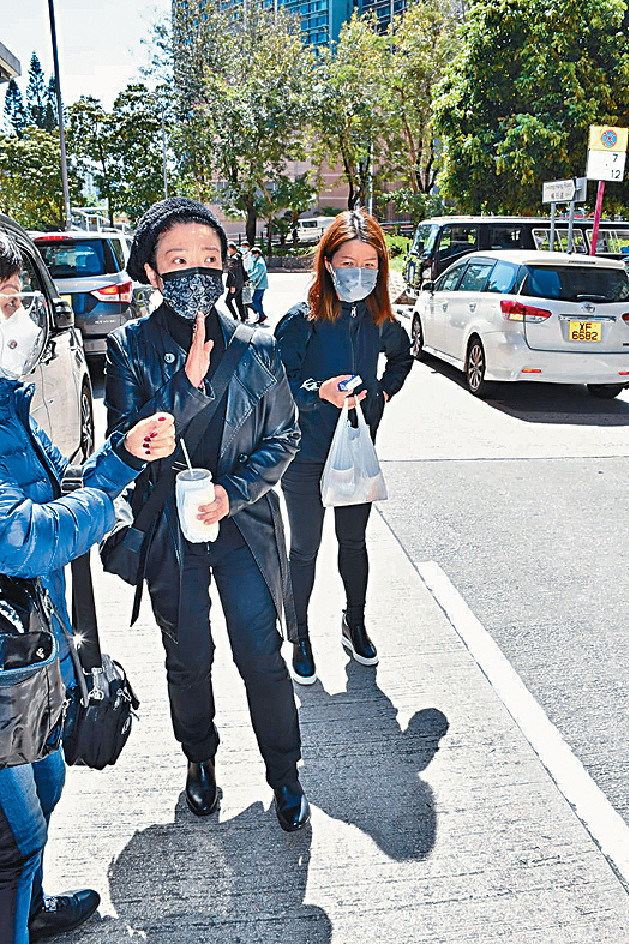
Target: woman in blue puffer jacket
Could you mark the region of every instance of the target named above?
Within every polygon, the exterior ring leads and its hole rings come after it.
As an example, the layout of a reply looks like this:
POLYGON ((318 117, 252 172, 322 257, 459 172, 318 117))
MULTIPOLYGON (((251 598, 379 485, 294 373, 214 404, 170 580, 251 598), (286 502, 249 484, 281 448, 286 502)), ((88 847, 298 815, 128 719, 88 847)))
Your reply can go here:
MULTIPOLYGON (((138 475, 148 461, 168 456, 174 449, 174 419, 165 413, 143 420, 125 435, 115 433, 83 467, 83 487, 63 496, 60 485, 67 462, 29 415, 34 386, 23 384, 19 378, 28 375, 39 352, 31 343, 23 345, 23 357, 18 364, 20 345, 0 346, 0 573, 15 577, 40 577, 68 630, 72 632, 65 601, 64 566, 87 550, 114 526, 113 499, 138 475)), ((66 774, 61 748, 35 763, 0 769, 0 944, 28 944, 75 928, 95 911, 100 901, 97 892, 88 889, 53 898, 45 898, 42 889, 42 857, 51 813, 59 798, 66 774)), ((0 232, 0 326, 6 327, 13 317, 29 318, 21 302, 21 257, 16 244, 0 232)), ((67 688, 75 686, 74 669, 64 634, 59 631, 62 674, 67 688)))

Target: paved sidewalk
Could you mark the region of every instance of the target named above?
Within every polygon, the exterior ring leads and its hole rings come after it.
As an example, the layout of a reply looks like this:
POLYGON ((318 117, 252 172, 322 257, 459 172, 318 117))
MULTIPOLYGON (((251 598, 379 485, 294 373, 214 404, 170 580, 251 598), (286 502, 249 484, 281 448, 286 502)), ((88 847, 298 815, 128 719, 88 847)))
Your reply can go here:
POLYGON ((335 570, 336 553, 329 515, 312 607, 313 645, 321 682, 309 689, 299 687, 304 760, 302 778, 313 807, 312 827, 297 835, 280 831, 251 730, 241 682, 229 655, 222 617, 214 620, 218 651, 215 668, 219 726, 222 736, 217 768, 222 794, 221 810, 206 820, 195 819, 182 801, 185 765, 170 730, 161 644, 147 604, 134 630, 127 629, 132 592, 115 578, 102 574, 97 584, 105 649, 123 662, 141 699, 141 715, 118 765, 104 773, 70 768, 65 793, 52 822, 45 874, 49 893, 85 886, 96 887, 104 897, 99 916, 64 941, 111 944, 132 940, 163 944, 349 944, 442 942, 446 944, 624 944, 629 938, 628 895, 477 666, 377 511, 370 522, 371 572, 368 621, 382 657, 377 671, 349 663, 340 645, 341 584, 335 570))

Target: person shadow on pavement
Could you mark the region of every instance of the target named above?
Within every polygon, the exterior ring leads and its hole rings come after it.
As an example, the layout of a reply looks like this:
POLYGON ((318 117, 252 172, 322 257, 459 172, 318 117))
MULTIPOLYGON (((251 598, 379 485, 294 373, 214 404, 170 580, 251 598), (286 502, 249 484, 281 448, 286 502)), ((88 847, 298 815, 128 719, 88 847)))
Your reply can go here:
POLYGON ((394 705, 377 685, 375 671, 351 661, 347 664, 347 691, 329 695, 319 684, 309 689, 300 688, 300 721, 304 767, 300 778, 311 802, 325 811, 330 817, 353 825, 370 836, 385 854, 395 860, 421 859, 430 853, 436 838, 437 822, 432 788, 418 776, 430 764, 449 725, 446 716, 436 708, 421 709, 414 714, 405 730, 401 730, 394 705))
POLYGON ((147 944, 298 944, 330 944, 332 926, 325 910, 304 903, 311 852, 312 827, 290 834, 280 831, 272 804, 268 811, 258 801, 233 818, 219 823, 215 814, 203 820, 189 813, 182 793, 175 808, 174 823, 154 825, 135 834, 109 868, 110 896, 119 918, 101 918, 98 940, 104 944, 136 939, 147 944))

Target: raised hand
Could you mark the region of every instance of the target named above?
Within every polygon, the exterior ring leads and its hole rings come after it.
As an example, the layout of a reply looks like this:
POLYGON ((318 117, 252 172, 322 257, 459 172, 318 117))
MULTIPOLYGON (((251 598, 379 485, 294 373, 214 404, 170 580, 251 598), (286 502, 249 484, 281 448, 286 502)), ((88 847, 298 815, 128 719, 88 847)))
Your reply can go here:
POLYGON ((194 327, 192 342, 187 358, 185 368, 186 375, 191 384, 197 388, 201 386, 208 371, 210 363, 210 355, 214 344, 212 340, 205 342, 205 315, 199 310, 194 327))

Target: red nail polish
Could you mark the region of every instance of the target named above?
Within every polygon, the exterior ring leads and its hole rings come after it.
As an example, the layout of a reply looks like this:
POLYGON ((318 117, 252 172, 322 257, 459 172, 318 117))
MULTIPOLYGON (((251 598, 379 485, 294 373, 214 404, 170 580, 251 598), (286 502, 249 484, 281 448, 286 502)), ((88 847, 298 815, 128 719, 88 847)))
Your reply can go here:
POLYGON ((160 416, 159 418, 158 416, 158 421, 165 421, 166 419, 166 417, 164 416, 160 416))

